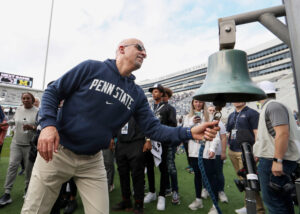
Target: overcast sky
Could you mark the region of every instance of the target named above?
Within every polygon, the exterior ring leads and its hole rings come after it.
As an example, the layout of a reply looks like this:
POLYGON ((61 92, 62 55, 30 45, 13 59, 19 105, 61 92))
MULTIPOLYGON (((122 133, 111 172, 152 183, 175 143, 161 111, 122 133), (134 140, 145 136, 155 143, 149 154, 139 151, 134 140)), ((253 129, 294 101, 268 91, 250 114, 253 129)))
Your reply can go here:
MULTIPOLYGON (((150 0, 55 0, 54 4, 49 53, 46 79, 46 83, 58 78, 75 65, 87 59, 103 60, 115 57, 116 44, 125 38, 135 37, 140 39, 144 42, 148 56, 141 69, 134 72, 138 82, 159 77, 198 65, 206 63, 208 56, 218 50, 218 27, 217 20, 220 18, 274 6, 281 5, 282 0, 150 0)), ((52 0, 0 0, 0 72, 33 77, 33 88, 42 89, 43 76, 45 61, 51 6, 52 0)), ((237 26, 236 43, 236 48, 244 51, 276 37, 258 23, 237 26)))

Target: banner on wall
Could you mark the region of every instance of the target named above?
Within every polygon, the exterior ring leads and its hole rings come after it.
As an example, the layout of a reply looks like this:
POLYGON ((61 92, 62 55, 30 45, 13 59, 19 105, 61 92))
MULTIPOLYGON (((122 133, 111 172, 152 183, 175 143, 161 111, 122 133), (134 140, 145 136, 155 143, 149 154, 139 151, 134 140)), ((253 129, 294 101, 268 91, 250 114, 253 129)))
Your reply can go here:
POLYGON ((32 88, 33 83, 33 79, 32 77, 28 77, 12 74, 11 74, 0 72, 0 83, 10 84, 20 86, 28 87, 32 88))

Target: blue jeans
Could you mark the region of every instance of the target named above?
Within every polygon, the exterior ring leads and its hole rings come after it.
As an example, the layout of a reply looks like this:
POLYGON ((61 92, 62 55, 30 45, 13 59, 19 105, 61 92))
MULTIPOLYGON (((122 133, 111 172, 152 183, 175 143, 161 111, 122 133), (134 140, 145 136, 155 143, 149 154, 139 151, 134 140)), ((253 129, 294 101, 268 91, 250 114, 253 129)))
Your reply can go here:
POLYGON ((217 176, 217 188, 218 192, 224 191, 225 179, 224 180, 223 167, 223 160, 221 159, 221 155, 216 155, 216 159, 215 160, 216 164, 217 176))
MULTIPOLYGON (((268 209, 270 214, 294 214, 294 208, 292 199, 290 195, 280 194, 275 192, 268 186, 270 179, 271 174, 271 170, 273 162, 271 159, 259 158, 258 172, 259 178, 262 195, 263 201, 268 209)), ((297 162, 284 160, 283 163, 283 170, 285 174, 289 175, 297 168, 297 162)), ((287 183, 286 176, 279 176, 277 177, 273 176, 271 181, 281 186, 287 183)))
MULTIPOLYGON (((168 174, 171 179, 172 191, 174 191, 178 192, 178 186, 177 171, 175 163, 175 159, 176 147, 169 146, 168 148, 167 159, 168 174)), ((167 185, 168 189, 170 185, 168 185, 169 182, 167 182, 167 185)), ((169 177, 168 180, 169 181, 169 177)))

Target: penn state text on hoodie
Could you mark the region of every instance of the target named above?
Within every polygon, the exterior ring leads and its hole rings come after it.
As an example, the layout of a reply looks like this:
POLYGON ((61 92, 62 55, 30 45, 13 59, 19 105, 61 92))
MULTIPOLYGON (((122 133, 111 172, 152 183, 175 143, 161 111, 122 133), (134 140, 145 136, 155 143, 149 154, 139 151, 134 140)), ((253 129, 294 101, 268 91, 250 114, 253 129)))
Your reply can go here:
POLYGON ((162 142, 170 141, 176 144, 189 139, 188 128, 177 127, 173 128, 161 125, 158 119, 153 114, 143 90, 134 83, 135 78, 133 74, 128 77, 121 76, 117 68, 115 60, 109 59, 103 62, 91 60, 85 61, 76 66, 53 83, 45 90, 40 111, 40 123, 42 128, 49 126, 55 126, 59 132, 60 140, 60 144, 77 154, 85 154, 89 155, 94 154, 108 147, 112 135, 118 131, 130 118, 133 115, 142 131, 147 137, 162 142), (61 100, 65 100, 63 106, 57 116, 57 108, 61 100))

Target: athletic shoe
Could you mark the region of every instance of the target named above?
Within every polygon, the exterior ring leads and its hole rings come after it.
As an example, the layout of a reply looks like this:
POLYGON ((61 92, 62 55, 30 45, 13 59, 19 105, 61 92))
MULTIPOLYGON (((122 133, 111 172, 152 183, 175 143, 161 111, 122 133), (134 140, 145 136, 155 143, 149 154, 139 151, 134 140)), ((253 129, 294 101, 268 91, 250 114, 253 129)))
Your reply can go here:
POLYGON ((165 197, 172 196, 172 190, 173 189, 169 188, 165 190, 165 197))
POLYGON ((127 211, 127 212, 132 210, 132 203, 130 199, 126 199, 128 200, 123 200, 119 203, 117 204, 113 207, 112 208, 113 211, 127 211))
POLYGON ((176 204, 174 205, 179 204, 180 204, 180 198, 179 194, 175 191, 173 191, 172 196, 172 204, 176 204))
POLYGON ((208 213, 209 214, 218 214, 218 212, 214 205, 213 205, 208 213))
POLYGON ((165 197, 161 196, 159 196, 158 199, 157 206, 157 210, 161 210, 161 211, 165 210, 165 197))
POLYGON ((203 207, 202 199, 197 199, 193 201, 188 207, 192 210, 196 210, 200 208, 204 208, 203 207))
POLYGON ((5 193, 0 199, 0 205, 1 207, 6 205, 12 203, 12 200, 9 193, 5 193))
POLYGON ((208 191, 204 188, 203 188, 201 193, 201 197, 205 199, 206 199, 210 196, 209 195, 208 191))
POLYGON ((69 200, 67 205, 64 210, 64 214, 71 214, 76 210, 77 206, 77 202, 74 198, 74 200, 69 200))
POLYGON ((144 203, 149 203, 156 200, 157 196, 156 198, 156 193, 148 192, 144 198, 144 203))
POLYGON ((243 208, 237 209, 234 211, 238 214, 247 214, 247 211, 246 207, 241 207, 243 208))
POLYGON ((228 199, 224 191, 220 191, 218 194, 220 201, 224 203, 228 203, 228 199))

